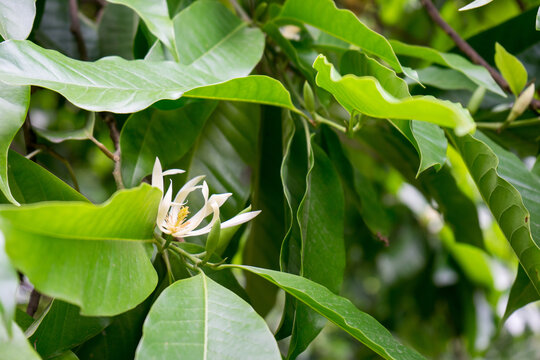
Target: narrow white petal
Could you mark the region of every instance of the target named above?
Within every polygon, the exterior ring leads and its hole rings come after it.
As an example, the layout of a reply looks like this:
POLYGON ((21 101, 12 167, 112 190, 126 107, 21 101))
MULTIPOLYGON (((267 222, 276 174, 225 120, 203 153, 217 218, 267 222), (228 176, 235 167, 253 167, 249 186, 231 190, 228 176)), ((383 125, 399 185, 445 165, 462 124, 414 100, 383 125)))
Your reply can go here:
POLYGON ((205 218, 213 212, 212 207, 212 202, 216 202, 212 199, 214 195, 212 195, 209 200, 208 198, 204 198, 205 203, 204 204, 198 212, 189 219, 189 224, 183 229, 187 232, 189 232, 195 229, 202 221, 205 218))
POLYGON ((163 193, 163 181, 162 168, 160 163, 159 158, 156 157, 156 158, 153 169, 152 176, 152 186, 157 188, 161 190, 163 193))
POLYGON ((206 203, 207 200, 209 195, 209 189, 206 181, 204 181, 202 187, 202 193, 206 203))
POLYGON ((231 195, 232 197, 232 193, 224 193, 222 194, 214 194, 210 197, 209 202, 215 201, 220 208, 231 195))
POLYGON ((184 173, 185 171, 181 169, 170 169, 163 172, 163 176, 168 176, 178 174, 184 173))
POLYGON ((157 218, 155 222, 159 225, 162 224, 166 217, 170 206, 171 205, 172 195, 172 181, 166 193, 163 197, 162 200, 159 205, 157 218))
POLYGON ((188 237, 202 235, 210 232, 212 228, 215 223, 219 218, 219 206, 214 201, 211 205, 212 210, 214 214, 211 221, 204 227, 200 229, 192 231, 184 235, 184 237, 188 237))
POLYGON ((221 228, 226 228, 234 226, 239 225, 246 222, 251 220, 257 216, 257 215, 262 211, 258 210, 257 211, 253 211, 241 214, 238 215, 228 220, 221 224, 221 228))
POLYGON ((174 202, 177 203, 183 203, 186 198, 189 194, 190 193, 196 189, 198 188, 194 185, 196 185, 205 177, 203 176, 198 176, 185 183, 184 185, 179 191, 176 196, 174 202))

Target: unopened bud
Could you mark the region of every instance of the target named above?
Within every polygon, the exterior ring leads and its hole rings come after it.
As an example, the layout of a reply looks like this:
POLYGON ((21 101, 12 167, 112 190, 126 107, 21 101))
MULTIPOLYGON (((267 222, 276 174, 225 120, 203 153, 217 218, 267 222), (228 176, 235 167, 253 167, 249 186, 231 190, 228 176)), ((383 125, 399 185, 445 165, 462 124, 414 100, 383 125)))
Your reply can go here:
POLYGON ((314 113, 315 111, 315 100, 313 92, 307 80, 304 84, 303 89, 303 95, 306 108, 310 113, 314 113))
POLYGON ((534 83, 530 84, 519 96, 516 100, 506 121, 511 122, 521 115, 529 106, 534 97, 535 89, 534 83))

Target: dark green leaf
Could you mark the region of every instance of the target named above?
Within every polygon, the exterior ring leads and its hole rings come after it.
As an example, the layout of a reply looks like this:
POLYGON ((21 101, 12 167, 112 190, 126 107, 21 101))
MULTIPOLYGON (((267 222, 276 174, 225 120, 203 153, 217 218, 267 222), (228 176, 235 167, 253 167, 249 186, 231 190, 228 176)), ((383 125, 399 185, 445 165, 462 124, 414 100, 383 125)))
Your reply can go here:
POLYGON ((509 318, 511 314, 515 311, 528 304, 532 302, 540 300, 540 295, 531 282, 530 278, 528 276, 524 271, 522 266, 518 264, 518 269, 517 273, 516 278, 511 288, 509 297, 505 312, 503 317, 503 321, 509 318))

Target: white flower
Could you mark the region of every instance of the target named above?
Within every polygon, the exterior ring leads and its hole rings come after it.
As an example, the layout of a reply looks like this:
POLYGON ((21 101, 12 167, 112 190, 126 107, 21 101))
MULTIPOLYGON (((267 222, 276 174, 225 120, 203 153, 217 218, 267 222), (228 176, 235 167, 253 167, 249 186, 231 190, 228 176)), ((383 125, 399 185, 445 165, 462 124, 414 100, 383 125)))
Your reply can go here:
MULTIPOLYGON (((203 235, 210 232, 214 224, 219 218, 220 213, 219 209, 232 194, 231 193, 217 194, 209 195, 209 191, 207 183, 203 181, 202 185, 199 185, 205 176, 197 176, 186 183, 179 191, 173 201, 172 196, 172 181, 167 191, 162 197, 159 207, 156 223, 159 229, 165 234, 169 234, 178 239, 193 236, 203 235), (200 189, 204 200, 204 205, 192 216, 188 218, 190 213, 186 198, 192 192, 200 189), (198 228, 202 221, 212 214, 212 220, 204 227, 198 228)), ((173 169, 163 172, 159 159, 156 157, 152 177, 152 186, 156 187, 163 192, 164 188, 163 176, 182 173, 185 171, 178 169, 173 169)), ((251 211, 236 216, 222 223, 221 228, 225 228, 235 226, 249 221, 258 215, 261 211, 251 211)))

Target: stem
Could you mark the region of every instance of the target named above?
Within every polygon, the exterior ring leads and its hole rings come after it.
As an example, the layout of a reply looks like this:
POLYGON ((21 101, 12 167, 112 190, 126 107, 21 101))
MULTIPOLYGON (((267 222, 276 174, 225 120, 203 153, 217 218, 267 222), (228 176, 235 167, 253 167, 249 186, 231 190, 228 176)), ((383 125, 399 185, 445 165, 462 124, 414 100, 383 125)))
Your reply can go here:
POLYGON ((515 0, 518 6, 522 12, 526 10, 526 6, 524 2, 522 1, 524 0, 515 0))
POLYGON ((25 120, 23 124, 23 131, 24 137, 25 147, 27 154, 29 154, 36 150, 35 144, 36 144, 37 137, 35 133, 32 128, 30 116, 29 111, 28 112, 25 119, 25 120))
POLYGON ((30 296, 28 305, 26 311, 27 314, 33 317, 36 312, 38 308, 41 296, 41 294, 34 288, 31 293, 30 296))
POLYGON ((121 152, 119 144, 120 140, 120 134, 117 125, 116 120, 112 114, 108 113, 99 113, 108 126, 110 131, 110 136, 112 140, 115 149, 115 153, 113 155, 113 160, 115 164, 113 172, 113 176, 115 180, 118 189, 123 189, 124 186, 121 174, 121 163, 120 165, 121 157, 121 152))
POLYGON ((74 37, 76 41, 80 58, 80 59, 84 61, 88 60, 87 51, 83 36, 80 27, 79 17, 78 4, 77 0, 69 0, 69 9, 71 25, 70 26, 70 31, 74 37))
MULTIPOLYGON (((503 89, 507 92, 511 92, 509 85, 499 72, 490 65, 462 38, 441 16, 438 10, 431 0, 421 0, 422 5, 424 6, 428 14, 431 18, 454 42, 459 49, 473 62, 486 68, 492 77, 497 83, 503 89)), ((540 108, 540 100, 533 99, 530 106, 536 113, 540 108)))
POLYGON ((531 119, 527 119, 509 123, 503 122, 477 122, 476 125, 479 128, 494 130, 500 131, 507 127, 510 128, 516 128, 530 126, 540 125, 540 118, 533 118, 531 119))
POLYGON ((348 132, 347 131, 347 128, 332 121, 323 117, 316 113, 314 114, 316 123, 322 123, 335 128, 336 129, 344 133, 348 132))
POLYGON ((249 16, 237 1, 238 0, 229 0, 231 4, 234 8, 235 10, 242 19, 243 20, 249 23, 253 22, 252 21, 252 20, 249 16))
POLYGON ((42 151, 41 149, 37 149, 33 151, 32 152, 27 154, 25 157, 30 160, 31 159, 42 151))
POLYGON ((105 145, 100 142, 92 135, 89 138, 104 154, 112 160, 115 161, 115 156, 105 145))
POLYGON ((161 254, 166 266, 168 274, 169 282, 169 284, 171 284, 175 282, 175 280, 170 263, 170 262, 167 249, 166 251, 165 249, 161 254))

